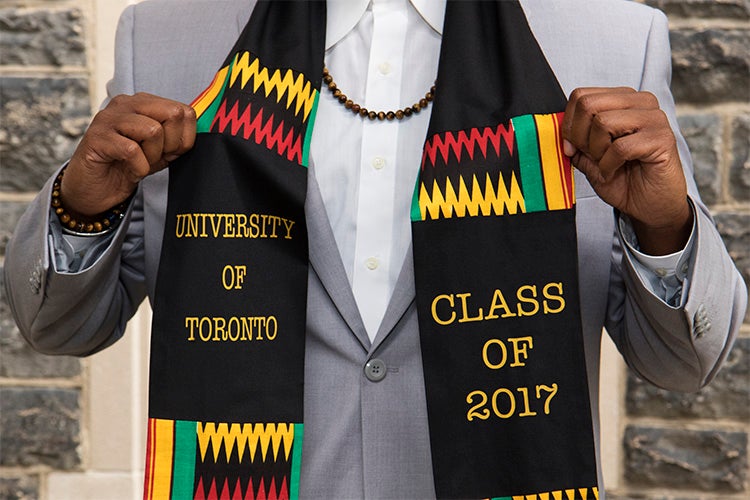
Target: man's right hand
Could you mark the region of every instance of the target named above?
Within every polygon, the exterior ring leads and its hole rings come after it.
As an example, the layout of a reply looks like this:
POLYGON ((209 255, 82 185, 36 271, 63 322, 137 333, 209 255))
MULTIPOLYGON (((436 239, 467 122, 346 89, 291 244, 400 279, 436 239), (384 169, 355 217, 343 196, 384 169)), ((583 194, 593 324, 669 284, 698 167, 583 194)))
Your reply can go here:
POLYGON ((164 169, 168 164, 193 147, 196 134, 196 116, 193 108, 185 104, 149 94, 140 93, 132 96, 122 95, 114 97, 94 118, 67 166, 61 188, 61 199, 66 210, 75 215, 90 217, 106 211, 127 199, 135 190, 140 180, 146 176, 164 169))

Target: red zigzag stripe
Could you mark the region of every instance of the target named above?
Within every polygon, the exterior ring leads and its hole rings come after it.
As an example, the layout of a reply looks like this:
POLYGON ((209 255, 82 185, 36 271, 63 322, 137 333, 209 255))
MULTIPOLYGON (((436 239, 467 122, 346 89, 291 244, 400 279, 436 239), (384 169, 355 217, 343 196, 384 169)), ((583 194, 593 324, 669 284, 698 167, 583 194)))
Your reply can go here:
POLYGON ((284 137, 284 122, 280 120, 278 125, 274 130, 274 117, 272 113, 267 121, 263 123, 263 107, 259 109, 255 116, 251 118, 251 105, 250 103, 239 116, 239 102, 235 102, 231 110, 227 113, 226 108, 226 100, 224 100, 217 111, 211 126, 211 131, 218 125, 218 133, 224 133, 229 126, 231 136, 238 136, 242 130, 242 137, 247 140, 252 136, 255 142, 260 145, 264 142, 266 147, 291 161, 302 162, 302 135, 298 135, 295 141, 294 129, 290 128, 288 133, 284 137))
POLYGON ((200 477, 193 500, 289 500, 289 493, 286 478, 282 478, 282 484, 277 488, 274 477, 272 478, 268 487, 265 486, 263 477, 260 479, 257 490, 254 489, 251 477, 248 486, 243 495, 239 478, 233 488, 231 488, 229 482, 225 479, 220 491, 215 479, 212 480, 206 493, 203 478, 200 477))
POLYGON ((514 131, 510 122, 507 126, 500 124, 495 128, 487 127, 483 129, 473 128, 467 131, 461 130, 456 133, 449 131, 442 134, 437 134, 425 143, 422 161, 422 169, 428 160, 433 167, 436 163, 438 152, 442 156, 443 162, 447 162, 451 151, 460 163, 464 149, 472 161, 477 148, 486 159, 488 145, 492 146, 496 154, 500 156, 501 137, 510 155, 513 155, 514 145, 514 131))

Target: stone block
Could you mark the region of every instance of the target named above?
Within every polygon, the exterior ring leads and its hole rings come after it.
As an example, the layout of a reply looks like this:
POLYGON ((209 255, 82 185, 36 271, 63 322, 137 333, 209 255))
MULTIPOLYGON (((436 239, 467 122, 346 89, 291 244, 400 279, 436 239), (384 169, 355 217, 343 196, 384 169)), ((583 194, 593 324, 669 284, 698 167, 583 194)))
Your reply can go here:
POLYGON ((629 486, 669 488, 717 493, 744 493, 748 470, 747 450, 748 438, 744 432, 728 432, 716 430, 702 431, 635 426, 626 427, 624 438, 624 475, 629 486))
POLYGON ((721 118, 715 115, 685 115, 678 117, 679 127, 690 149, 694 167, 694 176, 700 195, 704 202, 710 205, 719 202, 721 193, 721 173, 719 169, 719 163, 721 155, 722 133, 721 118))
POLYGON ((90 118, 90 110, 88 82, 85 78, 46 78, 4 77, 0 79, 0 114, 3 118, 0 124, 0 155, 4 166, 0 172, 0 191, 33 192, 39 190, 45 181, 72 153, 90 118))
POLYGON ((67 356, 49 356, 40 354, 33 351, 22 337, 13 319, 4 290, 4 276, 1 268, 0 271, 0 298, 0 353, 0 377, 19 378, 67 378, 81 375, 81 363, 78 358, 67 356))
POLYGON ((750 115, 744 115, 734 118, 732 125, 732 161, 729 174, 730 184, 730 192, 734 199, 741 202, 750 202, 750 115))
POLYGON ((17 467, 44 465, 57 469, 66 470, 76 469, 81 463, 80 448, 81 444, 80 427, 81 410, 79 402, 80 392, 74 389, 26 388, 0 387, 0 449, 4 450, 0 456, 0 466, 17 467))
MULTIPOLYGON (((719 212, 714 215, 717 226, 732 259, 742 275, 746 285, 750 284, 750 214, 734 212, 719 212)), ((745 322, 750 322, 750 309, 749 307, 745 318, 745 322)))
POLYGON ((39 65, 61 66, 68 65, 84 67, 86 63, 84 32, 84 17, 78 8, 60 8, 54 9, 33 7, 27 8, 9 7, 0 9, 0 65, 20 65, 24 66, 39 65))
POLYGON ((40 498, 39 485, 39 479, 35 476, 17 476, 15 477, 0 477, 0 499, 9 500, 35 500, 40 498))
POLYGON ((746 19, 750 18, 750 0, 645 0, 647 4, 660 9, 670 16, 712 18, 742 19, 746 19))
POLYGON ((678 418, 735 419, 741 422, 750 422, 750 338, 738 338, 728 358, 713 381, 705 388, 695 394, 686 394, 667 391, 655 387, 641 380, 631 373, 628 377, 626 400, 626 408, 628 415, 638 417, 678 418))
POLYGON ((651 494, 643 492, 634 493, 622 492, 614 492, 606 491, 606 499, 609 500, 671 500, 663 495, 655 494, 651 494))
POLYGON ((35 476, 17 476, 13 477, 0 477, 0 497, 4 500, 37 500, 39 497, 39 478, 35 476))
POLYGON ((750 53, 747 49, 750 44, 750 30, 740 29, 707 29, 703 30, 685 29, 678 29, 671 32, 672 57, 673 69, 672 88, 675 99, 679 102, 708 103, 731 102, 748 102, 750 98, 750 53))

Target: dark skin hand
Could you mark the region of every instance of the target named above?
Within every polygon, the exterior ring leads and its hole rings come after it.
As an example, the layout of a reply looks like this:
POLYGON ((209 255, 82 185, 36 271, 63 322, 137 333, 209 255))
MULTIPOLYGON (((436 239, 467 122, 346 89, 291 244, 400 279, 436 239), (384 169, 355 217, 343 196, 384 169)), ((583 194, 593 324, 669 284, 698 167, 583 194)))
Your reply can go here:
POLYGON ((642 252, 652 255, 666 255, 683 249, 690 235, 693 216, 687 197, 687 189, 674 135, 665 114, 659 107, 656 97, 649 92, 638 92, 629 88, 579 88, 572 93, 566 108, 562 129, 565 153, 576 168, 584 174, 600 198, 630 217, 642 252))
POLYGON ((61 188, 61 199, 65 208, 75 217, 91 217, 106 211, 127 199, 135 190, 141 179, 165 168, 169 163, 193 147, 196 134, 196 118, 194 110, 188 105, 152 95, 140 93, 132 96, 121 95, 114 98, 96 115, 73 155, 66 170, 61 188))
MULTIPOLYGON (((587 178, 598 195, 606 202, 631 218, 642 251, 652 255, 665 255, 683 249, 691 231, 692 215, 687 199, 687 190, 674 136, 666 117, 652 94, 627 88, 579 88, 572 93, 566 108, 562 131, 565 151, 573 163, 587 178)), ((196 115, 190 106, 160 97, 142 93, 134 96, 116 96, 94 118, 68 165, 61 188, 61 198, 66 209, 75 217, 93 217, 126 200, 134 191, 142 178, 166 168, 169 163, 193 147, 196 134, 196 115)))

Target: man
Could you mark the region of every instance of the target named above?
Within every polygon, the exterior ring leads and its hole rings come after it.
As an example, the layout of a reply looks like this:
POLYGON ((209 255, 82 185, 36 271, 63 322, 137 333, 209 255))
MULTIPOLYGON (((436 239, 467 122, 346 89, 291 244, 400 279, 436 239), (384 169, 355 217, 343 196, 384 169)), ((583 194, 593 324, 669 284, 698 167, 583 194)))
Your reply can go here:
MULTIPOLYGON (((304 375, 305 437, 299 493, 309 498, 422 498, 436 496, 434 463, 444 459, 427 425, 431 367, 420 347, 408 214, 415 180, 413 165, 419 165, 431 110, 429 102, 403 120, 370 120, 351 113, 353 104, 373 110, 400 110, 429 90, 437 75, 445 8, 440 2, 394 1, 328 2, 324 62, 352 102, 347 108, 325 90, 321 93, 310 148, 310 174, 305 209, 309 238, 304 375)), ((687 148, 675 128, 674 108, 668 88, 669 64, 666 22, 661 13, 630 2, 563 2, 521 1, 529 27, 564 94, 570 96, 562 123, 563 150, 576 167, 577 235, 583 347, 595 437, 597 433, 599 335, 604 325, 631 367, 648 380, 667 389, 691 391, 708 384, 727 355, 743 317, 747 294, 695 189, 687 148)), ((157 309, 170 292, 155 301, 165 223, 169 166, 191 152, 196 141, 196 115, 188 103, 203 90, 243 29, 255 5, 249 1, 164 1, 146 2, 125 12, 118 33, 117 69, 108 91, 113 97, 95 118, 63 174, 49 183, 21 221, 6 254, 8 295, 21 330, 34 347, 48 353, 87 355, 107 347, 121 336, 127 321, 146 294, 157 309), (75 226, 61 230, 71 220, 117 225, 111 232, 75 226), (34 272, 42 274, 40 286, 28 286, 34 272), (124 219, 109 210, 123 204, 124 219)), ((458 299, 460 290, 445 290, 447 299, 432 301, 434 318, 448 322, 438 306, 458 299)), ((532 347, 513 337, 519 366, 532 347)), ((463 294, 464 320, 474 313, 463 294)), ((487 367, 501 364, 484 351, 487 367)), ((438 78, 437 97, 447 80, 438 78)))

